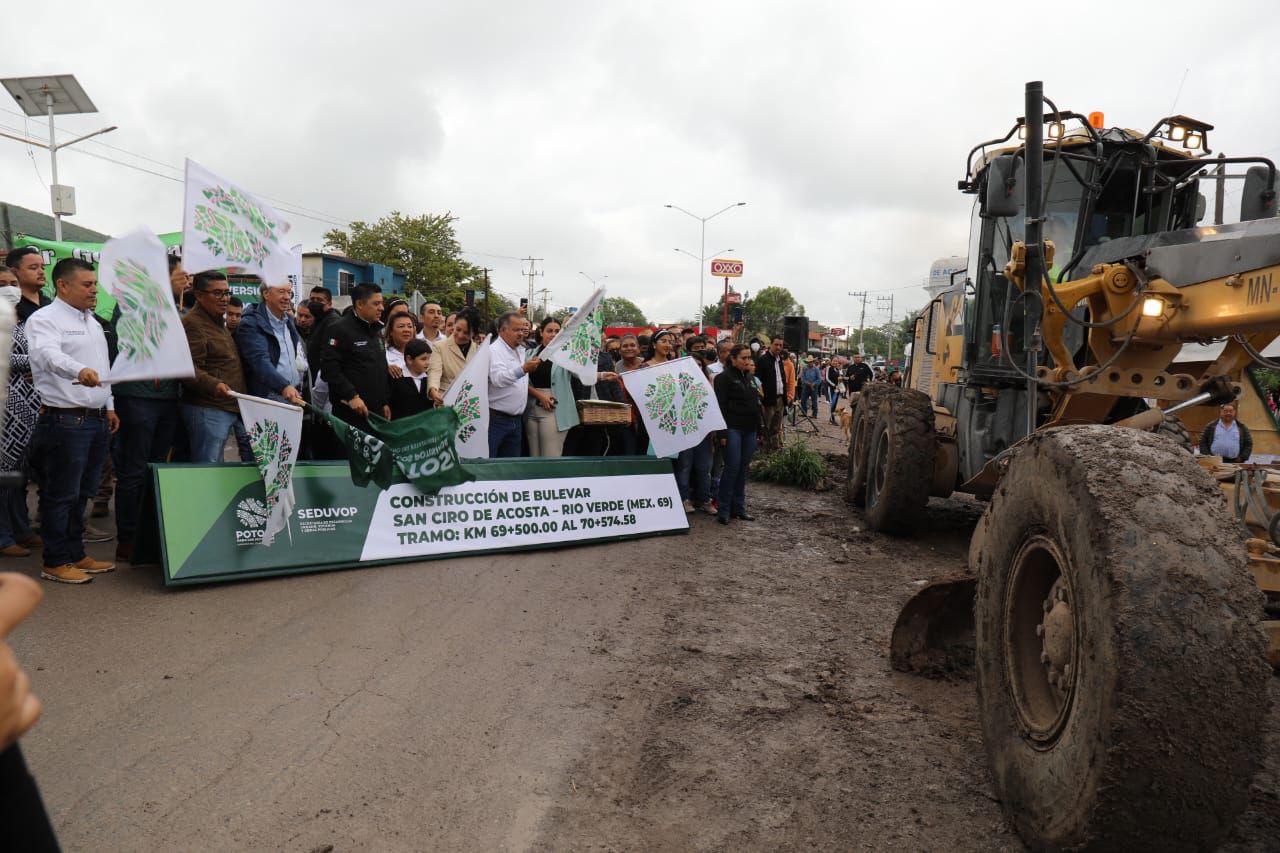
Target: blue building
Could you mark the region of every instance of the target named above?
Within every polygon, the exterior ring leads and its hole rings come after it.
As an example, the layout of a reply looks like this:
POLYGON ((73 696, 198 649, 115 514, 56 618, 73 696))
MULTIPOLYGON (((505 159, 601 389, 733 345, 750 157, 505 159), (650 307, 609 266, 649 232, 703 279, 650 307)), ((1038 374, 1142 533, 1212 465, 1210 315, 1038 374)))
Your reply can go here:
POLYGON ((407 277, 405 272, 385 265, 363 261, 336 254, 320 252, 303 253, 303 274, 305 290, 319 285, 328 288, 335 297, 348 297, 352 287, 358 284, 369 283, 378 285, 384 293, 404 293, 407 277))

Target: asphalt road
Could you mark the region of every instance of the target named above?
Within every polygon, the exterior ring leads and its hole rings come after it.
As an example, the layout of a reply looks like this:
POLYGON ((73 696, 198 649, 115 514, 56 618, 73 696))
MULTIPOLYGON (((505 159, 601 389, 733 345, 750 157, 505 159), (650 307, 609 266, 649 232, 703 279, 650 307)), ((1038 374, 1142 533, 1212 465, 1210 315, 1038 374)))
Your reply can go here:
POLYGON ((68 850, 284 849, 523 849, 528 847, 569 761, 599 726, 608 706, 587 700, 617 664, 590 651, 592 633, 620 622, 636 565, 681 553, 689 539, 665 537, 614 546, 414 564, 176 590, 164 589, 157 569, 124 569, 79 587, 46 583, 44 604, 12 640, 47 711, 22 744, 63 844, 68 850))

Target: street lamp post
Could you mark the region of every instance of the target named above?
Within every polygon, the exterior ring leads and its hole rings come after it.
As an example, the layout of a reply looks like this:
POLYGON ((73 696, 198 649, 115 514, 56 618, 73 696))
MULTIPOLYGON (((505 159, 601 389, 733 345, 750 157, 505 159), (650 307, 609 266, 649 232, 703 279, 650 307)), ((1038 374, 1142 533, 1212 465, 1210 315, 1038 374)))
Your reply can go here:
POLYGON ((583 276, 595 287, 597 286, 597 282, 604 279, 609 277, 607 274, 599 276, 597 279, 580 270, 579 274, 583 276))
POLYGON ((681 212, 701 222, 701 256, 699 256, 699 270, 700 274, 699 291, 699 300, 697 309, 698 327, 701 335, 704 325, 702 320, 705 294, 704 284, 705 280, 705 268, 706 262, 711 256, 707 256, 705 250, 706 222, 724 213, 733 208, 746 205, 746 202, 738 202, 729 205, 714 213, 704 217, 699 216, 677 205, 668 204, 664 207, 681 212))
POLYGON ((0 132, 0 136, 47 149, 51 156, 51 206, 53 215, 55 240, 62 241, 61 216, 75 214, 73 189, 58 184, 57 154, 59 150, 98 135, 114 131, 117 126, 110 126, 59 144, 55 140, 55 114, 75 114, 96 113, 97 109, 73 75, 56 75, 44 77, 6 78, 0 80, 27 116, 47 115, 49 126, 49 142, 45 144, 35 140, 0 132))

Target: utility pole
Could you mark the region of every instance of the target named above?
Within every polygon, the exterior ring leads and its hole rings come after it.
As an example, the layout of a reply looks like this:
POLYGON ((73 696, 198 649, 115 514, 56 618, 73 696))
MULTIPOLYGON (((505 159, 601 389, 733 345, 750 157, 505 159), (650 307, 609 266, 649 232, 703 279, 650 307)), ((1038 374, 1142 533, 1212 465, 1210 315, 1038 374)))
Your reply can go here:
POLYGON ((492 270, 489 268, 482 268, 484 283, 485 301, 484 316, 488 322, 492 320, 491 294, 489 274, 492 270))
POLYGON ((848 296, 860 299, 862 304, 859 323, 859 340, 857 353, 864 354, 864 337, 866 306, 868 296, 868 292, 864 291, 862 292, 849 292, 848 296))
POLYGON ((521 260, 529 262, 529 266, 528 270, 521 273, 528 278, 528 298, 527 302, 531 311, 535 293, 534 287, 536 277, 544 275, 542 271, 536 271, 535 267, 536 263, 545 260, 541 258, 528 257, 521 260))
POLYGON ((888 352, 886 358, 886 364, 892 360, 893 356, 893 342, 895 331, 893 328, 894 308, 894 294, 886 296, 880 295, 876 296, 877 306, 882 311, 887 301, 889 316, 889 330, 886 336, 888 343, 888 352))
POLYGON ((548 305, 551 291, 547 288, 544 287, 536 292, 542 296, 542 309, 541 316, 545 318, 548 316, 548 305))

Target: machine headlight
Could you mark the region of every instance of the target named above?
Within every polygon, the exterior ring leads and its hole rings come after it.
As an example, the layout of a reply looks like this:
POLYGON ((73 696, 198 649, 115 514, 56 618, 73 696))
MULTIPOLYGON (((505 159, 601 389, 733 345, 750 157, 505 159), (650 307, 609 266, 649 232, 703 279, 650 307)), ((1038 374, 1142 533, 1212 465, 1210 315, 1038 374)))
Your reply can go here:
POLYGON ((1163 300, 1158 298, 1146 298, 1143 303, 1142 310, 1142 315, 1146 317, 1160 317, 1164 312, 1165 304, 1163 300))

